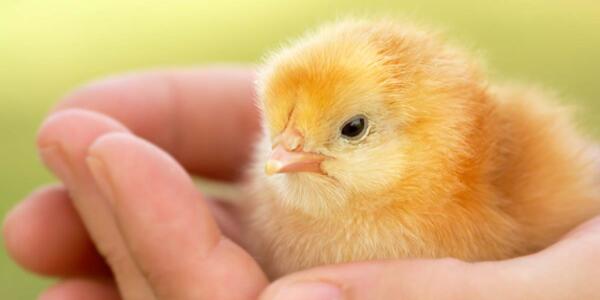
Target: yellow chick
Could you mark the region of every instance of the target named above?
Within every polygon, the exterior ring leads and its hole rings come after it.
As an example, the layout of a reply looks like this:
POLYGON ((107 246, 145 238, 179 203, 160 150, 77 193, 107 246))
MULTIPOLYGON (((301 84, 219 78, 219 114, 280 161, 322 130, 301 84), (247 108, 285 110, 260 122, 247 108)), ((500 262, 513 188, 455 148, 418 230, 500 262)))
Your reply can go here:
POLYGON ((272 278, 317 265, 377 259, 452 257, 469 261, 505 259, 533 252, 551 244, 576 225, 600 212, 600 186, 591 146, 576 132, 565 109, 555 104, 552 97, 536 89, 489 84, 476 61, 461 50, 442 41, 434 33, 409 25, 391 21, 358 21, 350 20, 326 26, 273 55, 262 70, 257 86, 263 121, 264 135, 256 147, 255 163, 249 175, 252 195, 246 227, 247 246, 272 278))

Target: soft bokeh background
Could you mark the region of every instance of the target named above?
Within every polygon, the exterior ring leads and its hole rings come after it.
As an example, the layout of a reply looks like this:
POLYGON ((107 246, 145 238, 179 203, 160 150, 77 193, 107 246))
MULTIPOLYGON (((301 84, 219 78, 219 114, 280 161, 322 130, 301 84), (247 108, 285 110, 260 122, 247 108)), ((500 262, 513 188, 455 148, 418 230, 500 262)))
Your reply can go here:
MULTIPOLYGON (((561 93, 565 102, 582 106, 578 119, 589 134, 600 138, 600 2, 593 0, 562 0, 450 1, 440 0, 396 1, 320 1, 316 0, 268 1, 208 1, 44 0, 0 1, 0 216, 36 186, 53 180, 40 165, 33 147, 35 132, 46 111, 66 92, 87 81, 114 73, 146 68, 198 65, 217 62, 257 62, 264 52, 293 37, 321 22, 348 15, 407 15, 446 30, 452 38, 476 49, 487 58, 493 77, 530 81, 549 86, 561 93)), ((0 299, 32 299, 52 281, 37 278, 20 270, 7 257, 4 247, 0 244, 0 299)))

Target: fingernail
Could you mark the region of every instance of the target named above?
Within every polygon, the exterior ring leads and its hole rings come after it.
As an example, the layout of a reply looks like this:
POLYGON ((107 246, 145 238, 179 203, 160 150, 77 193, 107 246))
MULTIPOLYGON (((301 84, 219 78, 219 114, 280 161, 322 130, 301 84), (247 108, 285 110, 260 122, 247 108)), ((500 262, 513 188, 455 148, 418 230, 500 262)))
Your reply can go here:
POLYGON ((102 160, 94 156, 87 156, 86 161, 87 165, 91 172, 96 184, 100 191, 105 197, 109 201, 110 205, 114 207, 115 203, 114 190, 111 179, 105 164, 102 160))
POLYGON ((39 153, 43 161, 54 173, 64 181, 68 181, 71 175, 71 171, 66 158, 65 152, 59 144, 52 144, 41 148, 39 153))
POLYGON ((274 300, 303 300, 307 299, 318 300, 342 300, 342 292, 340 288, 332 284, 321 282, 298 282, 279 288, 271 299, 274 300))

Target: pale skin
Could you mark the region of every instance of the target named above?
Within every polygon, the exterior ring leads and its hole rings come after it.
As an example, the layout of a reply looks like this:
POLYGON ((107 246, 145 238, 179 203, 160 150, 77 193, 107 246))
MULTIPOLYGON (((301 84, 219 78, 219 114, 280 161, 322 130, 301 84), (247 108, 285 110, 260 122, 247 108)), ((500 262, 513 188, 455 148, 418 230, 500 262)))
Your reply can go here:
POLYGON ((246 251, 237 245, 239 228, 236 210, 203 195, 194 185, 187 172, 215 179, 233 181, 238 179, 249 157, 250 149, 258 131, 259 123, 253 103, 253 75, 251 70, 238 68, 205 68, 207 69, 159 71, 124 76, 93 84, 71 94, 51 113, 40 129, 38 146, 43 162, 64 184, 40 188, 21 202, 6 218, 3 231, 7 249, 17 263, 35 273, 61 278, 61 282, 46 290, 39 298, 45 300, 94 299, 409 299, 600 299, 600 217, 580 226, 551 247, 533 255, 499 262, 467 263, 449 259, 380 261, 321 267, 289 275, 274 282, 269 282, 258 265, 246 251))

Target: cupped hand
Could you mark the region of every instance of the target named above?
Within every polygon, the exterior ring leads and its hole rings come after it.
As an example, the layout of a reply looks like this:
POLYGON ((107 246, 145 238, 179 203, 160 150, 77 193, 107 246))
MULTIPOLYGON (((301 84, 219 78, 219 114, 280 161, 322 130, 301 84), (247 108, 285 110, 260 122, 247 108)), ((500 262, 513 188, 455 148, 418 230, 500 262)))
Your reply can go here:
POLYGON ((537 254, 500 262, 467 263, 454 260, 407 260, 368 262, 316 268, 287 276, 266 287, 268 283, 255 261, 235 243, 240 238, 235 209, 206 198, 197 190, 186 172, 222 180, 235 180, 248 160, 251 144, 258 130, 258 118, 252 102, 252 73, 248 70, 224 69, 167 71, 125 76, 89 86, 69 96, 41 127, 38 143, 43 160, 65 185, 44 188, 34 193, 13 210, 5 222, 4 231, 7 246, 14 259, 26 268, 41 274, 67 278, 42 294, 43 299, 253 299, 260 294, 263 299, 600 299, 600 287, 596 282, 600 274, 600 219, 593 220, 581 226, 555 245, 537 254))

